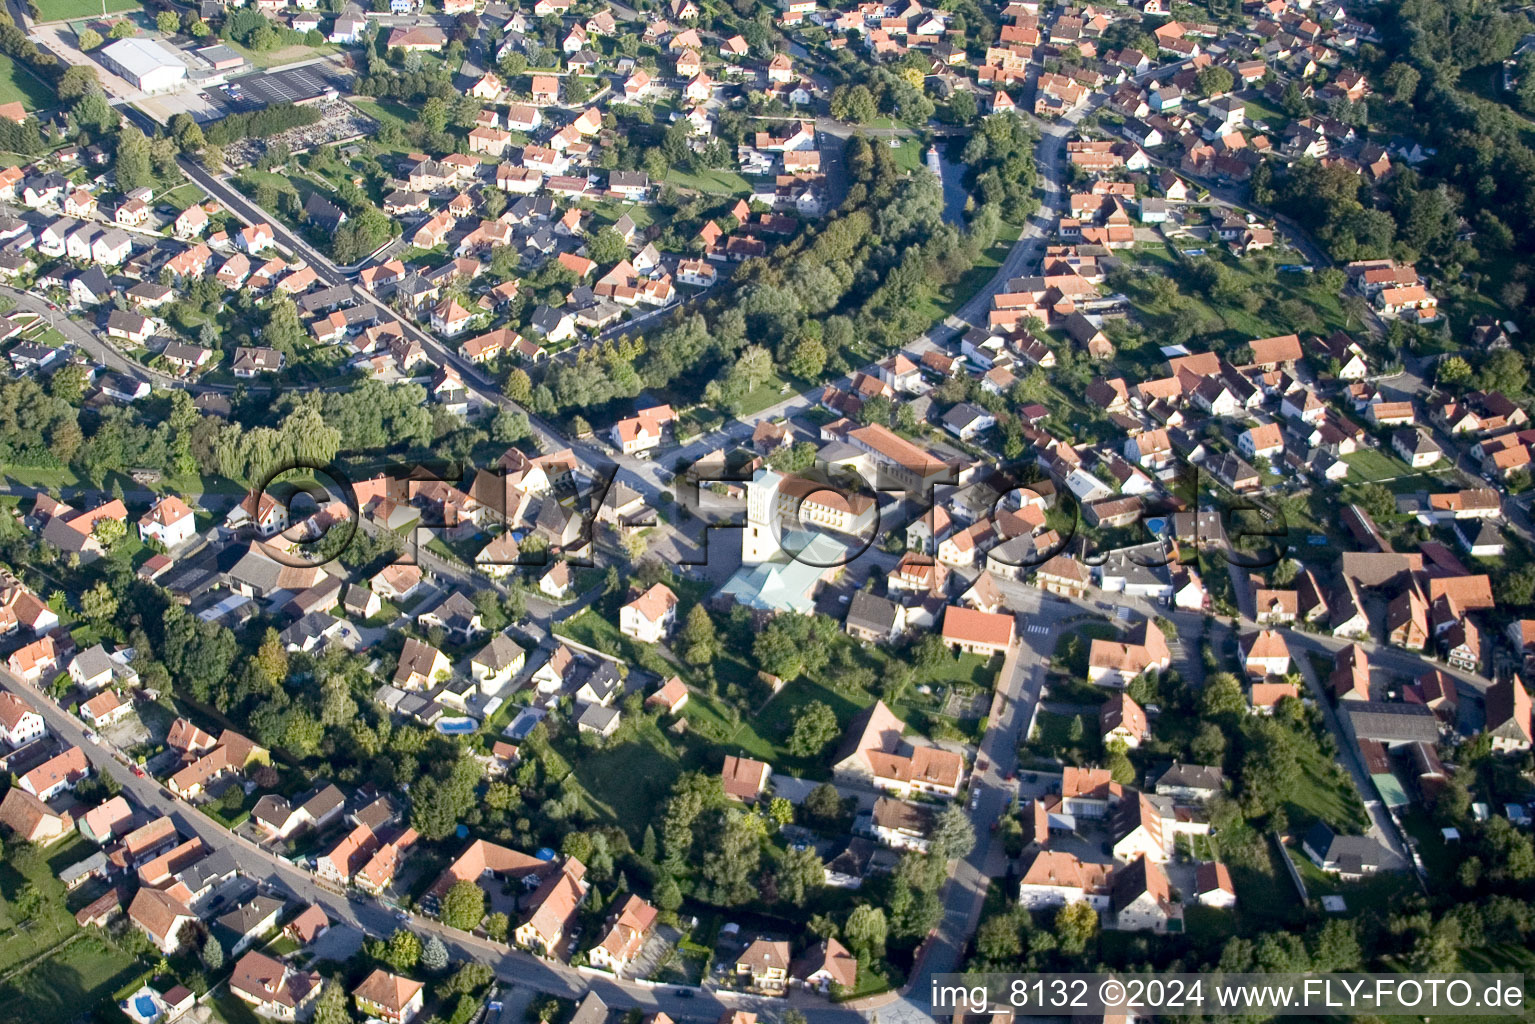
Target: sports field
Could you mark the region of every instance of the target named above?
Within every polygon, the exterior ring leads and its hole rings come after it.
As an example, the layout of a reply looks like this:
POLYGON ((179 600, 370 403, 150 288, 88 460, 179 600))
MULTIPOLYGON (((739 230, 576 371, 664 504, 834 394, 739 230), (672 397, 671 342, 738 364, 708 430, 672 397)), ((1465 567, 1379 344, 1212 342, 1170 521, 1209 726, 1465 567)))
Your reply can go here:
POLYGON ((141 8, 141 4, 135 0, 35 0, 38 22, 50 22, 102 16, 108 14, 141 8))

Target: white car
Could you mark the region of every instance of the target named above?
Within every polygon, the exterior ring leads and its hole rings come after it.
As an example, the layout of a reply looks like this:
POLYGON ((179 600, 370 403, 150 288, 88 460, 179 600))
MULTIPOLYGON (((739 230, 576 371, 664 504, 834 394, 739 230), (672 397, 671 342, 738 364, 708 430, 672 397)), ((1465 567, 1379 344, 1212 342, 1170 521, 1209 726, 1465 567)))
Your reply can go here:
POLYGON ((85 730, 84 735, 85 739, 93 744, 99 745, 100 739, 96 733, 90 730, 85 730))

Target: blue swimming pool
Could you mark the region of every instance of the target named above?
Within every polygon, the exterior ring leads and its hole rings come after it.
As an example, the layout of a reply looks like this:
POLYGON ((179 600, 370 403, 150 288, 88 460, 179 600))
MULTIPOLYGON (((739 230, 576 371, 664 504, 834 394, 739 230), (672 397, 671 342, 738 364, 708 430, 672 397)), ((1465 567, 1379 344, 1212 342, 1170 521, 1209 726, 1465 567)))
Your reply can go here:
POLYGON ((1161 535, 1166 528, 1167 524, 1166 519, 1162 517, 1153 517, 1144 521, 1149 532, 1154 535, 1161 535))
POLYGON ((148 994, 141 994, 134 998, 134 1008, 138 1017, 144 1021, 154 1020, 158 1015, 158 1010, 153 999, 148 994))
POLYGON ((439 719, 435 724, 438 731, 447 735, 459 735, 472 733, 479 727, 476 719, 466 717, 439 719))

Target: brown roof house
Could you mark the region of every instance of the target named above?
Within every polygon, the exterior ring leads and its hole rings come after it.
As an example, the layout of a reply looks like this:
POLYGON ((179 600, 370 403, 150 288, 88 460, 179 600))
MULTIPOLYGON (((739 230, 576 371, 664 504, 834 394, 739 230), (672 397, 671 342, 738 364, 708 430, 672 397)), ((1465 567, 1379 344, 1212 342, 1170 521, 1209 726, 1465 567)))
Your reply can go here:
POLYGON ((167 892, 149 887, 141 887, 129 907, 129 918, 133 924, 143 931, 161 952, 168 955, 177 952, 182 942, 184 929, 197 921, 197 917, 186 904, 167 892))
POLYGON ((236 963, 228 983, 230 991, 261 1015, 278 1020, 291 1021, 307 1017, 311 1006, 321 990, 322 978, 318 973, 295 971, 283 963, 259 952, 249 952, 236 963))
POLYGON ((388 1024, 408 1024, 421 1010, 424 1000, 424 983, 395 975, 381 969, 376 969, 352 992, 358 1009, 369 1017, 384 1021, 388 1024))
POLYGON ((903 738, 905 725, 880 699, 853 719, 833 761, 833 772, 840 778, 853 779, 902 796, 917 792, 950 797, 956 795, 964 777, 963 755, 933 747, 913 745, 903 738))
POLYGON ((749 980, 752 988, 773 994, 781 994, 787 986, 790 963, 789 942, 758 938, 747 947, 735 962, 735 974, 739 980, 749 980))
POLYGON ((765 793, 772 774, 772 767, 766 763, 749 758, 727 755, 724 760, 722 775, 723 788, 727 796, 750 803, 754 802, 765 793))
POLYGON ((588 953, 588 962, 593 966, 612 971, 616 975, 621 975, 641 951, 658 914, 655 907, 636 895, 630 894, 623 904, 608 920, 608 928, 604 935, 588 953))
POLYGON ((573 857, 567 857, 558 870, 548 875, 525 902, 525 913, 513 936, 516 944, 544 956, 555 956, 561 941, 573 924, 577 910, 585 898, 590 886, 584 879, 585 865, 573 857))
POLYGON ((41 846, 50 844, 70 834, 75 825, 68 812, 54 812, 42 800, 18 787, 11 787, 0 802, 0 825, 4 825, 18 839, 41 846))
POLYGON ((791 967, 791 974, 796 983, 827 993, 835 991, 850 992, 855 988, 857 977, 857 961, 844 946, 834 939, 827 939, 805 952, 791 967))

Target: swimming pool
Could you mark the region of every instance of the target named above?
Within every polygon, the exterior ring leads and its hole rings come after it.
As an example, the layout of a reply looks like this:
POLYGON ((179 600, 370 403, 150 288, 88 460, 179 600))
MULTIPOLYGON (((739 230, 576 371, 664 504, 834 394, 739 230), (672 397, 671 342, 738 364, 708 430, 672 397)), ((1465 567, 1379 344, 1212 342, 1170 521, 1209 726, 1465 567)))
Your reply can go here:
POLYGON ((160 1013, 153 998, 146 994, 139 994, 133 998, 134 1007, 136 1014, 141 1021, 148 1022, 155 1020, 160 1013))
POLYGON ((447 735, 459 735, 471 733, 477 729, 479 724, 477 720, 469 717, 439 719, 435 724, 438 731, 447 735))
POLYGON ((1161 517, 1153 517, 1145 520, 1145 524, 1149 532, 1154 535, 1160 535, 1165 531, 1167 524, 1166 519, 1161 517))

